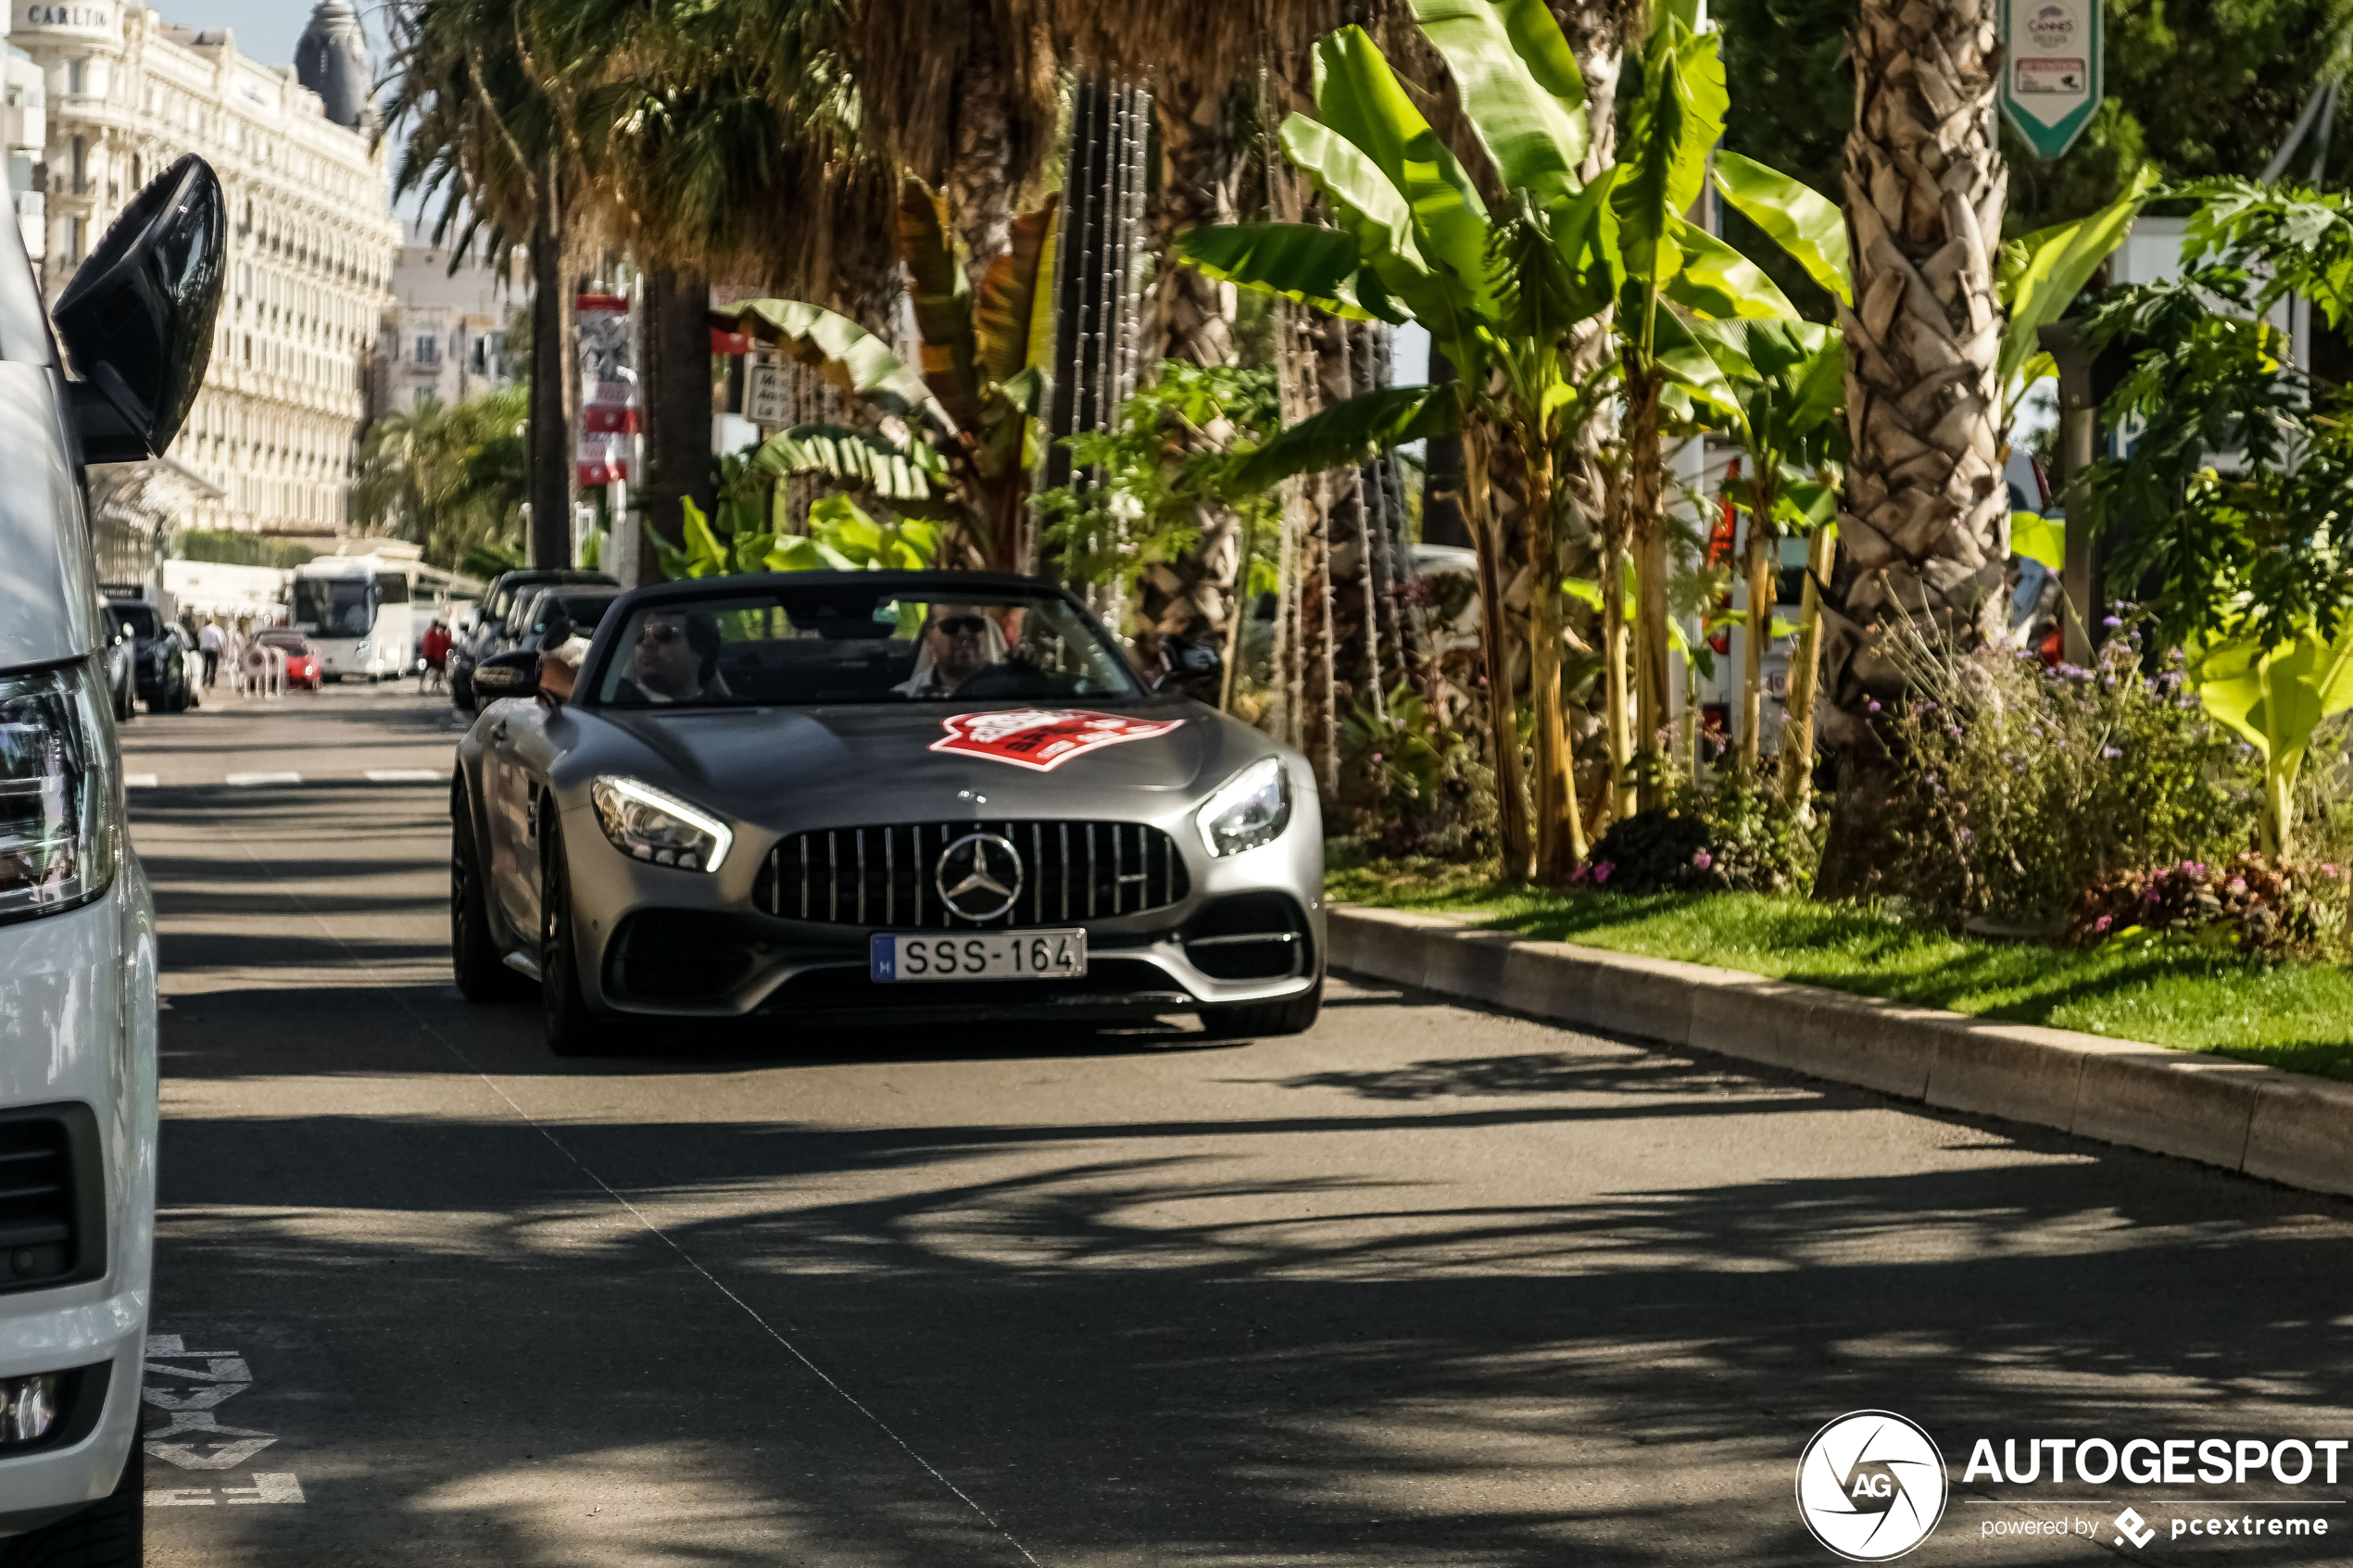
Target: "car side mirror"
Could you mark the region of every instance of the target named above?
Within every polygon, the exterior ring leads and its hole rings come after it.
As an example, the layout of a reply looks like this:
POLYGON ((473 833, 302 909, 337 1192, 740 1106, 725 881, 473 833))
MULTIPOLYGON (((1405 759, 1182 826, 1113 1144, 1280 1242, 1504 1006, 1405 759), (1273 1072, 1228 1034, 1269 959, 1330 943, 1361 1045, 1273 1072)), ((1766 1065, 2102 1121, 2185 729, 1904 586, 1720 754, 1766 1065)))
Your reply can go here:
POLYGON ((1161 648, 1167 667, 1153 682, 1154 691, 1163 691, 1219 678, 1224 671, 1222 653, 1214 645, 1177 635, 1165 635, 1161 640, 1161 648))
POLYGON ((124 210, 81 267, 51 313, 77 381, 69 383, 71 408, 87 463, 134 461, 164 455, 191 409, 209 362, 216 318, 226 277, 226 202, 219 179, 203 158, 188 154, 157 177, 124 210))
POLYGON ((533 692, 538 684, 539 656, 535 651, 516 650, 497 655, 480 663, 474 671, 473 679, 476 688, 490 697, 520 696, 533 692))

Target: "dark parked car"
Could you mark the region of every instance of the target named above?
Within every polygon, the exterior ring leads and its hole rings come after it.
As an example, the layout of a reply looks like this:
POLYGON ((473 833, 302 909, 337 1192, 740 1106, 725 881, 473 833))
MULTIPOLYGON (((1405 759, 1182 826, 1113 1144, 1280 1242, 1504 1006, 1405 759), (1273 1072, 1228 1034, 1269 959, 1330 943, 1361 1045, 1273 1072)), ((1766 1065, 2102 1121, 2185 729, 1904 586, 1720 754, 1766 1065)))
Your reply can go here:
POLYGON ((142 599, 109 596, 102 607, 109 630, 132 644, 132 693, 155 713, 180 713, 194 706, 196 684, 190 666, 196 662, 184 633, 142 599))
POLYGON ((529 569, 505 572, 493 580, 484 593, 473 625, 454 639, 447 659, 447 673, 452 706, 470 712, 478 705, 472 674, 482 660, 517 646, 510 633, 510 623, 525 590, 558 583, 598 584, 618 587, 617 580, 602 571, 571 569, 529 569))

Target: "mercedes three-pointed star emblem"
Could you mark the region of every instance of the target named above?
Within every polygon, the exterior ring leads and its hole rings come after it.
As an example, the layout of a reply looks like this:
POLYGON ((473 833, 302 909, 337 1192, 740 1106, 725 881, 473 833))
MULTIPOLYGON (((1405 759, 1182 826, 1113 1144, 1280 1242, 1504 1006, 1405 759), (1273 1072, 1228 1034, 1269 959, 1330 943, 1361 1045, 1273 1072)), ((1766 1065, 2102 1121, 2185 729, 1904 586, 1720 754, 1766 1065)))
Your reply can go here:
POLYGON ((1002 835, 975 831, 950 843, 938 858, 934 881, 943 903, 952 913, 977 923, 994 920, 1013 909, 1024 884, 1024 861, 1015 845, 1002 835))

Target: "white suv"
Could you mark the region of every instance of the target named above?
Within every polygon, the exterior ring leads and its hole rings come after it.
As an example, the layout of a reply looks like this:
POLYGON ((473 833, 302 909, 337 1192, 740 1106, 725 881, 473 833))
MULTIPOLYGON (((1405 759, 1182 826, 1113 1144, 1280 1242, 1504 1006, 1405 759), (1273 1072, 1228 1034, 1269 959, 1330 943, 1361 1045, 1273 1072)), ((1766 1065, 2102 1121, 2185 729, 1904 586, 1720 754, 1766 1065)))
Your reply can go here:
POLYGON ((208 362, 226 257, 225 200, 211 169, 191 157, 166 172, 125 211, 57 303, 53 333, 15 223, 0 223, 0 447, 8 482, 0 487, 0 1564, 135 1564, 141 1558, 140 1391, 151 1277, 157 1123, 157 947, 152 899, 128 838, 82 467, 159 458, 183 420, 208 362), (59 341, 80 379, 67 379, 59 341))

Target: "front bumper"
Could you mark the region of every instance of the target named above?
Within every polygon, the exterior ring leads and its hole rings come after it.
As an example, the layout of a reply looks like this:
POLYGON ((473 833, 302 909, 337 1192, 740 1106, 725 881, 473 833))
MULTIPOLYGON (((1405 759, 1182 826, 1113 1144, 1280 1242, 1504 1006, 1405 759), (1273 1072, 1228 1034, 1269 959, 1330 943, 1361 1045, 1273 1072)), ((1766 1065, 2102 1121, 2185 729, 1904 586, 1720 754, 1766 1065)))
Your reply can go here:
POLYGON ((1084 981, 875 983, 867 978, 870 935, 908 925, 786 919, 761 910, 753 897, 761 866, 780 835, 739 825, 736 852, 716 875, 651 865, 626 858, 607 840, 589 807, 564 812, 564 834, 585 998, 602 1011, 675 1018, 774 1017, 809 1024, 938 1018, 1092 1022, 1284 1000, 1320 985, 1325 940, 1320 823, 1310 782, 1288 831, 1275 842, 1239 855, 1211 859, 1182 809, 1148 823, 1170 834, 1185 858, 1185 897, 1147 913, 1063 922, 1088 930, 1090 972, 1084 981), (1245 910, 1265 929, 1285 926, 1292 938, 1260 964, 1237 966, 1227 931, 1238 910, 1245 910))
POLYGON ((96 1132, 95 1178, 103 1183, 104 1249, 75 1283, 0 1290, 0 1378, 84 1369, 83 1388, 94 1396, 78 1411, 70 1403, 55 1436, 20 1452, 0 1446, 0 1537, 35 1528, 110 1493, 137 1436, 151 1272, 156 1152, 156 947, 150 895, 135 860, 127 857, 108 896, 78 909, 0 926, 0 1109, 80 1104, 93 1112, 96 1132))

